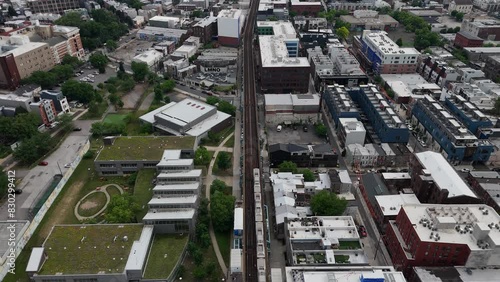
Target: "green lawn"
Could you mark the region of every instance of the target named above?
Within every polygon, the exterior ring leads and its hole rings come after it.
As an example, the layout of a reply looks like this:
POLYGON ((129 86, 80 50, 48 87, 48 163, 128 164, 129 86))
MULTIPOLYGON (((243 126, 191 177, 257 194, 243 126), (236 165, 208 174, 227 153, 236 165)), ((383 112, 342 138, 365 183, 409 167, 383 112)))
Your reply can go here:
POLYGON ((230 259, 231 241, 231 232, 222 233, 218 232, 215 233, 217 242, 222 256, 226 265, 228 266, 229 264, 230 259))
POLYGON ((108 186, 106 189, 106 190, 110 196, 111 198, 116 195, 120 195, 121 194, 119 190, 114 186, 108 186))
POLYGON ((87 196, 80 204, 78 208, 78 213, 82 216, 87 217, 95 215, 98 212, 103 208, 106 203, 107 199, 107 198, 104 192, 97 192, 87 196), (84 209, 83 207, 84 207, 88 205, 89 207, 84 209))
POLYGON ((349 263, 349 256, 347 255, 334 255, 335 261, 337 263, 349 263))
POLYGON ((98 160, 160 160, 165 149, 193 149, 196 137, 188 136, 124 136, 122 137, 115 138, 113 145, 106 146, 102 149, 97 157, 98 160))
POLYGON ((359 241, 339 241, 339 249, 361 249, 361 246, 359 241))
MULTIPOLYGON (((213 167, 213 169, 212 174, 222 176, 231 176, 232 174, 232 165, 226 170, 225 171, 218 168, 218 165, 217 165, 220 154, 220 151, 219 154, 218 153, 217 158, 213 167)), ((233 162, 233 153, 228 152, 228 155, 229 153, 231 160, 230 158, 231 165, 233 162)))
POLYGON ((235 138, 234 133, 233 136, 223 145, 226 147, 233 148, 235 143, 235 138))
POLYGON ((125 114, 116 114, 112 113, 107 115, 104 120, 105 123, 120 124, 125 124, 125 118, 128 116, 125 114))
POLYGON ((133 199, 138 203, 142 210, 137 214, 137 221, 141 222, 142 219, 146 214, 148 210, 148 203, 151 199, 153 194, 152 188, 153 188, 152 180, 156 177, 156 169, 141 169, 138 173, 134 188, 133 199))
POLYGON ((165 279, 169 276, 180 257, 184 248, 188 241, 188 235, 184 234, 183 236, 179 235, 165 234, 156 234, 154 239, 148 259, 144 275, 144 279, 165 279))
MULTIPOLYGON (((212 141, 207 138, 203 138, 202 140, 204 141, 202 145, 201 143, 200 145, 209 146, 218 146, 230 133, 234 132, 234 125, 233 127, 229 127, 217 133, 217 135, 219 138, 217 142, 212 141)), ((228 141, 229 143, 229 140, 228 141)))
POLYGON ((100 272, 109 273, 122 273, 128 258, 130 250, 134 241, 139 239, 143 228, 142 224, 130 224, 126 225, 89 225, 84 228, 77 226, 59 226, 53 229, 44 246, 48 258, 44 263, 39 273, 43 275, 55 275, 58 273, 72 273, 76 274, 83 273, 96 273, 100 272), (122 240, 124 236, 128 237, 127 241, 122 240), (118 239, 114 241, 116 235, 118 239))

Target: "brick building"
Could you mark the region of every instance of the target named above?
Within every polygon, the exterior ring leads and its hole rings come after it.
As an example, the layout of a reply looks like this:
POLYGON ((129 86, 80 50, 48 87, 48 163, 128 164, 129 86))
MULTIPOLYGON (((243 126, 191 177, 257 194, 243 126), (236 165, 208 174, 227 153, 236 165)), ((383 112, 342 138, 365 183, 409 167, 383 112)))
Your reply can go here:
POLYGON ((498 212, 500 212, 500 174, 495 171, 471 171, 466 178, 468 182, 477 195, 481 197, 484 201, 484 203, 492 207, 498 212))
POLYGON ((454 43, 455 46, 464 47, 482 47, 483 45, 484 40, 481 38, 470 33, 463 31, 461 31, 456 34, 455 38, 454 43))
POLYGON ((482 203, 482 201, 461 178, 455 170, 440 153, 429 151, 419 153, 415 154, 410 162, 411 179, 411 187, 414 192, 421 202, 425 203, 444 204, 469 204, 482 203))
POLYGON ((413 267, 424 266, 456 266, 481 267, 491 265, 497 265, 500 257, 500 225, 498 224, 500 217, 491 207, 484 205, 441 205, 412 204, 403 206, 395 220, 391 220, 387 226, 386 235, 384 239, 391 257, 395 269, 402 271, 408 277, 411 273, 413 267))
POLYGON ((211 41, 213 36, 217 34, 217 18, 212 16, 209 16, 200 21, 193 26, 193 35, 200 38, 201 43, 205 44, 210 42, 211 41))

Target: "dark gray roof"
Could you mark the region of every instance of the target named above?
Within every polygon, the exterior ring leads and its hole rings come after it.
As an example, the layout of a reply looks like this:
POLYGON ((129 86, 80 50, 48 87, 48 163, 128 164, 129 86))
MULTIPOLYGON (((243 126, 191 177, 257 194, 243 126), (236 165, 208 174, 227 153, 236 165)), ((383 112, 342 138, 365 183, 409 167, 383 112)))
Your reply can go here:
POLYGON ((453 3, 454 1, 456 5, 473 5, 473 4, 472 0, 454 0, 453 3))
POLYGON ((313 148, 314 152, 317 153, 333 153, 333 149, 332 149, 331 145, 327 144, 321 144, 317 145, 314 145, 313 148))
POLYGON ((461 32, 457 32, 468 39, 475 40, 483 40, 483 39, 468 32, 463 31, 459 31, 461 32))
POLYGON ((307 145, 301 145, 293 144, 287 143, 289 144, 283 143, 276 143, 278 144, 273 144, 269 146, 269 152, 284 151, 288 152, 292 152, 308 150, 308 149, 307 145))

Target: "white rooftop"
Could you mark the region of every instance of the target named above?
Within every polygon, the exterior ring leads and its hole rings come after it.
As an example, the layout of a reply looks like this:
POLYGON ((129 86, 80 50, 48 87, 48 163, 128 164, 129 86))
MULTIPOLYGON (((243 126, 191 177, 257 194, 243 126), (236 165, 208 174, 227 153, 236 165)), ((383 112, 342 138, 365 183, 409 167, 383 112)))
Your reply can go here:
POLYGON ((411 179, 411 177, 409 173, 403 172, 391 172, 387 173, 382 173, 382 178, 385 179, 389 180, 402 179, 411 179))
POLYGON ((164 173, 160 173, 158 176, 158 178, 165 178, 192 177, 201 177, 202 170, 198 169, 195 169, 187 171, 172 172, 164 173))
POLYGON ((334 267, 328 266, 323 267, 321 266, 295 266, 293 267, 286 267, 285 273, 286 273, 286 282, 294 282, 298 281, 307 282, 329 282, 333 281, 338 282, 360 282, 362 278, 369 279, 374 279, 368 281, 380 281, 403 282, 407 282, 402 272, 396 272, 393 267, 385 266, 350 266, 346 267, 342 266, 341 267, 335 266, 334 267))
POLYGON ((134 270, 141 271, 145 263, 149 249, 149 246, 152 239, 153 235, 154 226, 150 225, 145 225, 140 236, 139 240, 133 242, 127 262, 125 267, 125 271, 130 270, 134 270))
POLYGON ((385 31, 371 31, 365 30, 363 34, 363 39, 373 44, 381 53, 386 54, 393 54, 395 51, 397 54, 420 55, 420 53, 414 48, 402 48, 395 44, 385 31), (381 47, 386 47, 388 48, 381 49, 381 47))
POLYGON ((169 22, 173 21, 174 22, 180 22, 180 19, 176 17, 160 16, 155 16, 151 18, 150 17, 149 21, 156 21, 169 22))
POLYGON ((415 194, 407 194, 401 193, 397 195, 389 195, 375 196, 376 201, 381 209, 384 216, 396 216, 399 212, 402 206, 406 204, 421 204, 415 194))
POLYGON ((197 195, 188 195, 190 196, 168 197, 155 197, 153 196, 151 200, 148 203, 148 205, 153 205, 180 204, 192 204, 196 203, 197 199, 197 195))
POLYGON ((238 9, 227 9, 219 11, 219 12, 217 16, 219 18, 231 18, 236 19, 240 18, 242 14, 242 10, 238 9))
POLYGON ((181 151, 182 150, 165 150, 160 161, 157 166, 180 165, 190 166, 194 163, 193 159, 180 159, 181 151))
POLYGON ((343 128, 345 128, 346 133, 348 134, 351 132, 364 132, 366 131, 363 125, 363 123, 355 118, 339 118, 339 121, 343 128))
POLYGON ((265 105, 285 105, 298 106, 319 105, 320 99, 320 94, 265 94, 265 105))
POLYGON ((176 190, 174 191, 181 190, 196 190, 199 188, 200 184, 198 182, 195 182, 191 183, 184 183, 174 184, 156 185, 153 189, 153 191, 163 191, 176 190))
POLYGON ((402 207, 410 222, 413 226, 421 241, 428 241, 453 244, 466 244, 473 251, 484 250, 481 245, 481 241, 488 242, 490 246, 486 249, 494 249, 500 247, 500 217, 493 208, 486 205, 459 205, 455 204, 449 205, 421 204, 407 204, 402 207), (438 234, 439 240, 435 239, 438 234))
POLYGON ((191 219, 194 217, 195 213, 195 209, 182 209, 177 210, 158 212, 149 212, 144 216, 143 221, 154 220, 182 220, 191 219))
POLYGON ((448 197, 469 196, 467 197, 477 198, 477 197, 459 175, 456 171, 440 153, 429 151, 419 153, 415 154, 417 158, 424 168, 429 171, 436 184, 441 190, 446 189, 449 191, 448 197))
POLYGON ((400 97, 412 97, 417 98, 423 95, 413 95, 413 90, 418 89, 426 89, 440 91, 441 89, 437 84, 433 83, 428 83, 423 77, 418 74, 382 74, 381 76, 384 82, 386 82, 396 94, 400 97))
POLYGON ((289 233, 288 235, 291 240, 301 240, 305 239, 309 240, 314 239, 326 239, 332 241, 337 241, 340 239, 360 239, 354 222, 352 216, 325 216, 323 217, 318 217, 298 218, 288 221, 287 229, 289 233))

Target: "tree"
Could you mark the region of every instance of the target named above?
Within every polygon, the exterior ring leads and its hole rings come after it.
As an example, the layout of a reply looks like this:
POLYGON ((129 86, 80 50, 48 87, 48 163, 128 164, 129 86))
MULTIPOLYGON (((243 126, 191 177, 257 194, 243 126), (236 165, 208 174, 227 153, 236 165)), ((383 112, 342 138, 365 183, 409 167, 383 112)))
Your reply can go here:
POLYGON ((124 64, 124 62, 120 61, 119 64, 119 71, 123 73, 125 73, 124 64))
POLYGON ((59 126, 63 131, 68 132, 74 129, 73 121, 73 117, 71 115, 67 114, 60 114, 57 118, 57 119, 59 122, 60 123, 59 126))
POLYGON ((403 45, 403 41, 402 38, 398 38, 400 39, 397 39, 396 44, 400 47, 404 46, 403 45))
POLYGON ((8 191, 9 178, 8 177, 6 173, 7 172, 4 172, 2 167, 0 167, 0 198, 3 198, 4 196, 8 191))
POLYGON ((206 98, 206 103, 210 105, 215 105, 221 100, 217 97, 213 96, 210 96, 206 98))
POLYGON ((210 155, 208 151, 205 147, 200 147, 195 151, 195 155, 194 160, 195 165, 208 165, 210 161, 210 155))
POLYGON ((191 16, 195 18, 199 18, 202 17, 203 13, 201 10, 194 10, 191 14, 191 16))
POLYGON ((50 135, 46 133, 37 133, 27 139, 23 140, 13 153, 15 159, 19 161, 23 164, 30 164, 34 162, 40 158, 48 152, 53 148, 54 142, 50 135))
POLYGON ((459 12, 458 12, 455 17, 456 20, 460 22, 463 20, 464 14, 465 13, 459 12))
POLYGON ((161 88, 164 93, 168 93, 172 91, 175 88, 176 84, 174 80, 173 79, 169 79, 167 80, 161 84, 161 88))
POLYGON ((9 6, 8 9, 8 13, 9 17, 14 17, 18 15, 15 9, 11 6, 9 6))
POLYGON ((118 95, 114 94, 110 94, 108 97, 109 100, 112 105, 116 106, 120 100, 120 97, 118 95))
POLYGON ((76 100, 82 103, 88 103, 92 101, 97 101, 100 97, 99 95, 90 84, 76 81, 77 80, 70 79, 63 84, 61 88, 62 93, 70 100, 76 100))
POLYGON ((74 74, 74 70, 73 66, 68 64, 69 65, 58 65, 54 67, 51 71, 55 76, 57 81, 65 81, 71 78, 74 74))
POLYGON ((453 10, 451 13, 452 18, 453 17, 457 17, 456 16, 458 12, 457 10, 453 10))
POLYGON ((122 79, 121 83, 120 88, 123 92, 127 92, 131 90, 135 87, 135 82, 133 78, 129 76, 124 76, 126 77, 122 79))
POLYGON ((105 68, 107 64, 108 60, 107 57, 103 54, 99 52, 96 52, 91 55, 89 59, 90 62, 93 67, 98 69, 100 73, 104 73, 105 72, 105 68))
POLYGON ((61 62, 62 65, 70 65, 74 68, 83 64, 84 63, 77 58, 78 57, 74 57, 68 54, 64 56, 61 62))
POLYGON ((168 104, 172 101, 171 100, 169 96, 165 96, 164 98, 164 102, 167 104, 168 104))
POLYGON ((131 66, 133 73, 133 77, 135 81, 144 81, 149 72, 149 68, 147 64, 145 63, 132 62, 131 66))
POLYGON ((327 135, 327 127, 322 123, 316 123, 315 126, 315 133, 320 137, 326 137, 327 135))
POLYGON ((281 173, 282 172, 289 172, 296 173, 297 171, 297 164, 293 163, 295 162, 287 161, 283 161, 278 167, 281 173))
POLYGON ((313 172, 309 169, 304 169, 302 170, 301 171, 302 175, 303 173, 304 181, 305 181, 312 182, 310 181, 315 181, 316 179, 316 178, 313 172))
POLYGON ((217 164, 219 169, 226 170, 230 167, 231 167, 231 157, 227 152, 221 151, 223 152, 219 152, 217 160, 217 164))
POLYGON ((214 230, 218 232, 226 232, 230 231, 233 227, 234 213, 234 204, 235 200, 232 195, 226 195, 218 191, 217 191, 211 196, 210 213, 214 230))
POLYGON ((154 100, 157 101, 161 101, 163 98, 163 94, 164 96, 162 89, 161 91, 161 87, 158 87, 158 86, 154 88, 154 100))
POLYGON ((21 113, 13 117, 0 117, 0 144, 8 146, 17 141, 21 141, 31 137, 38 133, 37 129, 40 122, 39 117, 32 113, 21 113))
POLYGON ((130 194, 127 193, 119 195, 114 195, 111 199, 107 207, 105 217, 107 223, 130 223, 135 221, 135 213, 140 210, 140 208, 137 203, 135 203, 130 194))
POLYGON ((105 44, 106 44, 106 48, 110 51, 112 51, 116 49, 118 47, 117 42, 111 39, 108 39, 105 44))
POLYGON ((44 89, 50 89, 56 85, 57 83, 57 78, 55 74, 51 72, 40 71, 36 71, 31 74, 31 76, 27 78, 27 82, 39 85, 44 89))
POLYGON ((229 192, 229 188, 224 181, 217 179, 215 179, 212 183, 210 187, 210 194, 212 195, 217 191, 218 191, 224 194, 228 194, 229 192))
POLYGON ((124 133, 126 128, 126 125, 122 123, 114 123, 100 122, 96 122, 92 124, 90 131, 92 135, 96 137, 110 135, 116 135, 124 133))
POLYGON ((220 100, 218 104, 218 110, 225 113, 230 115, 234 117, 236 112, 236 107, 230 103, 226 101, 222 100, 220 100))
POLYGON ((345 27, 341 27, 337 29, 336 28, 336 33, 338 37, 342 39, 346 39, 349 35, 349 30, 345 27))
POLYGON ((343 213, 347 206, 347 200, 344 198, 340 198, 334 193, 332 193, 326 190, 323 190, 313 196, 310 201, 311 211, 317 216, 339 216, 343 213))

